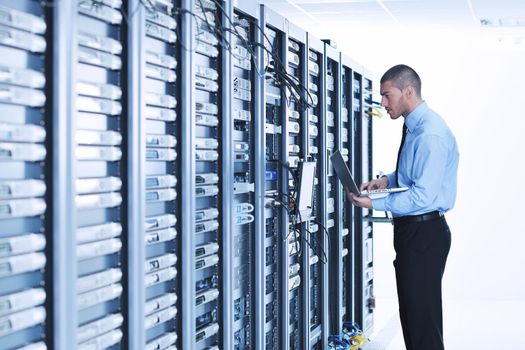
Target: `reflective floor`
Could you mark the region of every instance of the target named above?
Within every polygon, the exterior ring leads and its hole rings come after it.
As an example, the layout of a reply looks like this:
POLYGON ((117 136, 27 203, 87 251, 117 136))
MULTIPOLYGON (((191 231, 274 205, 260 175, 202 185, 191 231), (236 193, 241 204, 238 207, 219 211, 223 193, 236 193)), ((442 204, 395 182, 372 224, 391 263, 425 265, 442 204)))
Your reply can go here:
MULTIPOLYGON (((444 300, 444 337, 446 350, 525 350, 525 318, 525 300, 513 301, 459 300, 444 300)), ((377 299, 375 331, 371 338, 371 342, 363 350, 405 350, 402 333, 397 311, 397 301, 388 299, 377 299)))

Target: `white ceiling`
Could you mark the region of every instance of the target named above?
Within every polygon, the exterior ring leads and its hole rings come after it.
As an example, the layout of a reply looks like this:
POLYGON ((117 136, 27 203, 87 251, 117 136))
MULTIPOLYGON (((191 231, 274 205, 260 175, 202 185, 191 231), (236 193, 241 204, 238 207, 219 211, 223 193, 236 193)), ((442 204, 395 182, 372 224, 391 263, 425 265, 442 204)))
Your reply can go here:
POLYGON ((323 26, 328 27, 346 28, 350 31, 359 28, 401 28, 412 30, 435 29, 450 32, 475 30, 490 33, 495 38, 511 37, 517 43, 525 43, 525 0, 329 0, 325 1, 313 0, 259 0, 291 21, 319 36, 326 36, 323 32, 323 26))

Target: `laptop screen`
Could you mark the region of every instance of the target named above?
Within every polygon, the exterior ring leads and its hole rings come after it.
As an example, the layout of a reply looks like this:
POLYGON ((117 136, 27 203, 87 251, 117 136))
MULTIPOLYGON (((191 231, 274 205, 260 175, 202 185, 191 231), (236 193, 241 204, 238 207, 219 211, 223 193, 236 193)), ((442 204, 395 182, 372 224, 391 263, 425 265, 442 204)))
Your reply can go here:
POLYGON ((343 157, 338 149, 330 158, 336 173, 344 187, 346 187, 353 193, 358 196, 361 194, 356 184, 350 171, 347 166, 343 157))
MULTIPOLYGON (((301 216, 307 215, 310 216, 309 214, 304 212, 312 209, 313 190, 315 174, 315 162, 302 162, 300 169, 300 180, 297 204, 297 209, 301 214, 301 216)), ((305 216, 301 218, 305 221, 305 216)))

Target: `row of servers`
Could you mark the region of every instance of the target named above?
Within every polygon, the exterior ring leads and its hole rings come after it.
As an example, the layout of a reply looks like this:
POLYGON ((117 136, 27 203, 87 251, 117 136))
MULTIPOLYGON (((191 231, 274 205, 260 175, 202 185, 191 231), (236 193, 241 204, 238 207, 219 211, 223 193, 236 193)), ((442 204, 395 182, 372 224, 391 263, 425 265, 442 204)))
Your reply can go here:
POLYGON ((359 183, 372 177, 372 81, 365 68, 256 1, 204 0, 84 0, 70 1, 0 0, 0 350, 88 349, 183 350, 253 349, 276 350, 326 350, 329 335, 341 333, 344 321, 358 322, 366 335, 373 331, 373 228, 369 219, 372 211, 356 208, 348 201, 329 159, 339 149, 359 183), (312 191, 305 193, 301 179, 309 171, 313 172, 312 191))

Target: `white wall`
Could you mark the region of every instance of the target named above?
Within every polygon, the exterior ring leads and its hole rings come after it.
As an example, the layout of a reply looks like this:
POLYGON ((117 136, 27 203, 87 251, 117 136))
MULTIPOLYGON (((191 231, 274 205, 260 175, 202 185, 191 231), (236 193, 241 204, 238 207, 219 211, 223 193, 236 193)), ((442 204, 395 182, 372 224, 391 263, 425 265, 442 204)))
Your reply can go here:
MULTIPOLYGON (((450 299, 478 299, 525 300, 525 114, 523 105, 525 101, 525 47, 520 50, 496 45, 483 34, 476 31, 451 31, 420 28, 416 30, 362 26, 358 28, 339 27, 335 25, 320 27, 313 23, 298 23, 319 37, 331 37, 337 42, 338 48, 368 68, 378 83, 383 72, 395 64, 402 63, 410 65, 420 74, 423 84, 423 97, 447 122, 458 139, 460 151, 457 204, 446 216, 452 231, 452 245, 444 280, 444 297, 450 299)), ((389 224, 376 225, 375 269, 376 297, 396 298, 393 265, 392 228, 389 224)), ((393 121, 386 117, 375 121, 374 160, 375 171, 390 171, 394 169, 400 139, 401 121, 393 121)))
MULTIPOLYGON (((458 139, 460 153, 457 202, 455 208, 446 216, 452 231, 452 245, 444 281, 444 298, 515 299, 525 299, 525 113, 522 105, 525 101, 525 51, 503 49, 494 45, 478 33, 437 33, 423 30, 417 35, 407 30, 376 32, 366 38, 370 41, 347 40, 347 30, 329 29, 342 51, 347 52, 372 71, 377 83, 385 70, 398 63, 409 64, 420 74, 423 82, 423 97, 447 122, 458 139)), ((401 121, 394 122, 387 117, 375 120, 374 165, 376 170, 392 171, 394 167, 400 138, 401 121)), ((377 296, 395 296, 393 269, 392 227, 388 225, 376 225, 376 275, 379 279, 375 291, 377 296)))

